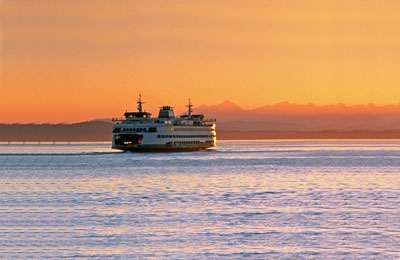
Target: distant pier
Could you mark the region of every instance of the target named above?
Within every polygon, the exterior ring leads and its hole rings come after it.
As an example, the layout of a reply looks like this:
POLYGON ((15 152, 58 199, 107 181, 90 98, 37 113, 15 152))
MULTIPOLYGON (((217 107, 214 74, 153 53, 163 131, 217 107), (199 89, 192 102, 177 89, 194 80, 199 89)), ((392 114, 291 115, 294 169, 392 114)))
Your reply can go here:
POLYGON ((24 145, 28 144, 31 145, 35 144, 39 145, 43 144, 54 144, 52 145, 61 144, 72 144, 72 142, 70 141, 7 141, 5 142, 9 145, 14 144, 20 144, 24 145))

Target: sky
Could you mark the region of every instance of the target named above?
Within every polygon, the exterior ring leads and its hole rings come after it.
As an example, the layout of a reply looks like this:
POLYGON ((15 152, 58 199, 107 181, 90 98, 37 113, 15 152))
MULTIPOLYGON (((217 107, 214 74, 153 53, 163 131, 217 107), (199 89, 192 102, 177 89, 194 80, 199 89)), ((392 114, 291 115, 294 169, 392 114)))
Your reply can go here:
POLYGON ((70 122, 120 116, 126 109, 135 111, 138 94, 142 93, 146 109, 156 114, 158 105, 171 105, 182 112, 189 97, 196 106, 203 104, 212 105, 229 100, 247 109, 285 101, 300 104, 313 103, 319 105, 342 103, 349 105, 373 103, 379 105, 398 104, 400 95, 400 0, 217 0, 112 0, 0 0, 0 122, 70 122))

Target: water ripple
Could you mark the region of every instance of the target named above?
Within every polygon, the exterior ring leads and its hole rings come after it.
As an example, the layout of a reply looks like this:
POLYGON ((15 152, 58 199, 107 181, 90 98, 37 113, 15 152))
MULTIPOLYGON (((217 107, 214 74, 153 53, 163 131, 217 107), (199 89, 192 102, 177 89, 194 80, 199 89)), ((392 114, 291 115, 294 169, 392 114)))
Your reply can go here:
POLYGON ((400 159, 400 141, 320 141, 258 141, 220 142, 216 151, 208 152, 170 154, 118 153, 110 151, 109 144, 34 145, 0 145, 0 255, 5 258, 41 258, 143 259, 400 259, 400 159))

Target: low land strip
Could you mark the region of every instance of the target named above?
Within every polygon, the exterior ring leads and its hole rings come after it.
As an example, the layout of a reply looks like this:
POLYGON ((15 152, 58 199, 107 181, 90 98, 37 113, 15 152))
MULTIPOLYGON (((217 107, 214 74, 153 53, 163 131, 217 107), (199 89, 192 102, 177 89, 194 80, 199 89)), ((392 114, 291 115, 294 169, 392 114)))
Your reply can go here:
MULTIPOLYGON (((61 141, 65 142, 72 141, 111 141, 112 124, 109 122, 93 121, 73 124, 0 124, 0 142, 50 142, 61 141)), ((240 140, 263 139, 400 139, 400 130, 382 130, 378 131, 366 130, 332 130, 310 131, 283 131, 261 130, 251 130, 231 131, 227 129, 223 129, 217 128, 217 140, 240 140)))

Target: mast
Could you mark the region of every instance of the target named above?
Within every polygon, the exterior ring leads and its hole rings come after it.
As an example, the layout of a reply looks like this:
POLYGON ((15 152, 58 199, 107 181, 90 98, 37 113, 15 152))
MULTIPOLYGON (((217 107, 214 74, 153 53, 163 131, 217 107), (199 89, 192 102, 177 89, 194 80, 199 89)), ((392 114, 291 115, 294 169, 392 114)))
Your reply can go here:
POLYGON ((189 102, 187 106, 185 107, 188 107, 188 119, 191 119, 192 117, 192 112, 193 112, 192 108, 193 106, 189 97, 189 102))
POLYGON ((141 95, 142 94, 139 94, 139 98, 137 102, 138 104, 138 112, 143 113, 143 108, 142 105, 146 102, 142 102, 141 95))

